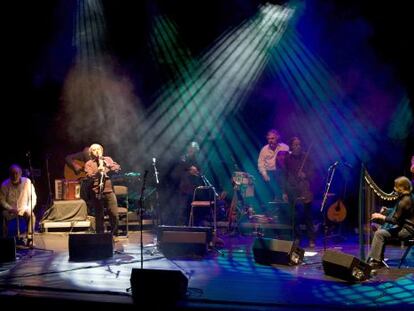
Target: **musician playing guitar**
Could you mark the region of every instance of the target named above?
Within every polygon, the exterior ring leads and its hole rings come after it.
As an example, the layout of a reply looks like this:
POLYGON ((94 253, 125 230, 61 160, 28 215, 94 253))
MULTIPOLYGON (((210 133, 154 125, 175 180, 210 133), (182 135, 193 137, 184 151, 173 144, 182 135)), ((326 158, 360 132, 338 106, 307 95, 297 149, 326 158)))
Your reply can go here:
POLYGON ((391 227, 387 228, 383 227, 375 232, 372 242, 372 244, 368 259, 368 263, 375 269, 381 268, 386 265, 384 262, 384 254, 386 242, 391 238, 396 238, 403 240, 414 237, 414 198, 412 192, 412 185, 410 180, 406 176, 402 176, 395 179, 394 184, 394 190, 398 195, 397 202, 393 211, 382 211, 383 213, 373 213, 371 216, 371 220, 377 222, 391 224, 391 227), (388 212, 385 216, 384 212, 388 212))
POLYGON ((66 179, 74 180, 74 179, 78 180, 87 176, 84 170, 85 166, 85 164, 90 158, 89 151, 89 147, 85 147, 82 151, 67 155, 65 158, 64 177, 66 179))

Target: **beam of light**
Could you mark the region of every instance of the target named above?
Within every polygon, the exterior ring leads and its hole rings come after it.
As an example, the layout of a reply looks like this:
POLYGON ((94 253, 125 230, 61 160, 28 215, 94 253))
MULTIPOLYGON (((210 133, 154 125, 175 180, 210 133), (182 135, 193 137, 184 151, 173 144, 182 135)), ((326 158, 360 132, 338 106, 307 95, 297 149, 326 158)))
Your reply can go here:
MULTIPOLYGON (((267 63, 270 49, 280 40, 294 11, 292 8, 268 5, 261 7, 255 16, 223 34, 207 52, 197 59, 190 57, 190 53, 180 46, 175 25, 163 16, 158 17, 154 26, 153 42, 155 54, 162 59, 162 65, 168 65, 174 80, 164 87, 145 120, 146 126, 139 131, 139 140, 144 143, 146 139, 160 143, 150 145, 149 154, 161 153, 156 149, 169 150, 172 158, 177 158, 174 154, 182 151, 190 140, 198 140, 209 154, 202 161, 215 180, 220 180, 220 184, 228 190, 232 188, 228 177, 235 169, 235 162, 239 163, 241 169, 253 174, 257 171, 258 142, 248 132, 250 131, 237 116, 237 111, 241 108, 267 63)), ((252 198, 252 204, 258 203, 252 198)))
MULTIPOLYGON (((365 161, 371 158, 374 153, 378 151, 379 143, 382 139, 372 123, 358 115, 357 104, 353 102, 346 96, 323 63, 307 49, 294 32, 289 32, 275 49, 272 58, 271 66, 275 75, 281 80, 296 104, 297 114, 291 116, 290 122, 292 129, 302 129, 303 138, 309 142, 316 141, 319 146, 315 153, 319 165, 326 165, 327 161, 331 162, 340 159, 346 158, 349 162, 365 161), (304 129, 303 124, 308 124, 304 129)), ((323 166, 318 168, 322 170, 323 166)))
MULTIPOLYGON (((178 67, 176 80, 165 87, 158 100, 153 105, 158 108, 153 109, 148 117, 148 123, 140 137, 148 136, 154 137, 167 149, 177 144, 185 146, 187 141, 197 137, 201 140, 207 139, 218 134, 227 115, 234 112, 235 107, 240 107, 257 79, 267 60, 267 50, 279 40, 285 28, 284 26, 292 13, 290 9, 267 5, 262 7, 254 18, 245 22, 223 35, 208 52, 203 55, 196 61, 192 61, 184 57, 187 53, 177 53, 174 57, 171 52, 180 48, 172 49, 168 44, 160 47, 178 67)), ((164 22, 165 28, 163 38, 175 32, 169 30, 171 25, 164 22)), ((177 41, 172 38, 166 41, 169 43, 177 41)), ((155 146, 149 152, 154 152, 155 146)), ((161 36, 157 36, 160 41, 161 36)))
POLYGON ((398 140, 403 140, 407 138, 409 134, 410 129, 412 128, 413 122, 413 112, 411 108, 409 98, 405 96, 397 106, 394 115, 392 116, 390 124, 388 130, 388 135, 391 139, 398 140))
POLYGON ((127 141, 133 144, 135 136, 130 132, 130 126, 138 123, 138 117, 141 108, 139 100, 134 93, 134 87, 128 77, 119 73, 119 66, 114 58, 110 55, 105 41, 106 33, 104 14, 101 1, 95 0, 78 0, 77 5, 77 12, 74 16, 74 32, 72 41, 76 52, 75 61, 65 80, 62 97, 62 112, 57 122, 65 127, 70 140, 88 145, 94 142, 101 142, 107 149, 116 145, 114 157, 128 166, 135 162, 135 158, 126 145, 118 142, 127 141))
POLYGON ((72 43, 76 50, 78 62, 85 64, 90 64, 99 59, 106 48, 105 40, 106 30, 103 12, 102 1, 100 0, 77 0, 77 13, 74 17, 74 27, 75 29, 72 43))

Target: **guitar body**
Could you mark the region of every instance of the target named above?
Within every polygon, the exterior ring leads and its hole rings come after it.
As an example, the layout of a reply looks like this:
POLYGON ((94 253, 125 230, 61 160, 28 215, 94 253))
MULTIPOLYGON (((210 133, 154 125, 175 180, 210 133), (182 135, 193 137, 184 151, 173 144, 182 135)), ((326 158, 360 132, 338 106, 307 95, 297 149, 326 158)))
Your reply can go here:
POLYGON ((345 206, 343 202, 340 199, 335 202, 328 208, 327 215, 328 219, 332 222, 339 223, 345 220, 347 213, 346 207, 345 206))
MULTIPOLYGON (((70 168, 67 164, 65 164, 64 169, 64 177, 65 179, 74 180, 78 180, 86 177, 86 173, 83 171, 78 174, 76 174, 74 170, 70 168)), ((74 160, 74 162, 80 166, 84 167, 85 163, 85 162, 78 160, 74 160)))

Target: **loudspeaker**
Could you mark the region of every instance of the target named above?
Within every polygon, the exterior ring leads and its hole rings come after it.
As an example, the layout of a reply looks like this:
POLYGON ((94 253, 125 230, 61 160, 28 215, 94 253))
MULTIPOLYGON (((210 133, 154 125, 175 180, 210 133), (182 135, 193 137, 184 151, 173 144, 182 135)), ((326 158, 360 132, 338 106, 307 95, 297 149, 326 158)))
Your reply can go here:
POLYGON ((69 234, 69 261, 82 261, 99 260, 109 258, 113 256, 113 247, 112 234, 108 233, 103 233, 99 234, 69 234))
POLYGON ((15 238, 13 237, 8 237, 6 238, 0 238, 0 261, 1 263, 6 262, 10 262, 15 261, 16 257, 16 247, 15 238))
POLYGON ((206 255, 208 249, 208 245, 212 240, 212 227, 194 227, 172 226, 159 226, 157 234, 160 249, 166 258, 189 257, 202 257, 206 255))
POLYGON ((323 267, 325 274, 331 276, 348 281, 354 282, 357 281, 362 281, 368 279, 370 276, 371 271, 371 267, 366 263, 351 255, 336 251, 326 250, 322 258, 323 267))
POLYGON ((187 277, 180 270, 167 270, 143 269, 133 268, 130 279, 133 299, 134 303, 141 303, 144 305, 155 305, 154 307, 161 305, 167 305, 175 302, 184 297, 187 291, 188 281, 187 277))
POLYGON ((255 261, 260 264, 269 265, 275 264, 294 265, 298 264, 303 261, 304 254, 304 250, 298 246, 295 242, 291 241, 274 239, 266 238, 256 238, 253 247, 253 252, 255 261))

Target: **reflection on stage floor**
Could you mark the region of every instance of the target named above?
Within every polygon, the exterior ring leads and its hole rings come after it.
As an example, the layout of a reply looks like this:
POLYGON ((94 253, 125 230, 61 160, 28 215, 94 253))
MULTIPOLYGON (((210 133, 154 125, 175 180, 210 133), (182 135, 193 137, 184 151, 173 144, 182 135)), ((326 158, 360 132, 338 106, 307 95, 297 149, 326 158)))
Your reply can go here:
MULTIPOLYGON (((128 238, 114 239, 113 244, 113 256, 104 260, 95 260, 79 262, 69 261, 68 243, 68 233, 44 233, 36 235, 34 249, 17 248, 16 262, 0 264, 0 300, 5 303, 10 302, 15 304, 21 302, 37 303, 42 307, 65 303, 74 305, 81 304, 99 304, 109 302, 122 305, 122 308, 134 308, 131 292, 131 273, 132 269, 141 267, 141 257, 143 269, 177 270, 182 272, 188 280, 188 288, 184 298, 178 302, 177 308, 185 310, 208 309, 242 309, 257 310, 320 309, 355 308, 390 309, 398 307, 408 308, 414 306, 414 297, 412 293, 414 286, 414 254, 409 254, 404 266, 400 269, 396 268, 404 249, 397 245, 388 246, 386 254, 390 268, 376 271, 364 282, 349 283, 341 279, 325 275, 322 265, 323 244, 320 239, 315 249, 306 248, 302 263, 295 265, 276 264, 269 266, 256 263, 253 255, 252 246, 256 237, 251 235, 228 235, 220 233, 220 238, 224 243, 224 247, 216 248, 214 243, 210 243, 209 251, 202 257, 175 258, 166 258, 157 246, 157 235, 150 231, 144 231, 143 236, 143 253, 141 253, 140 232, 132 232, 128 238)), ((327 248, 358 257, 359 247, 355 236, 350 236, 339 243, 328 242, 327 248)), ((159 288, 154 288, 161 301, 164 294, 159 288)), ((153 301, 143 301, 149 305, 153 301)))

